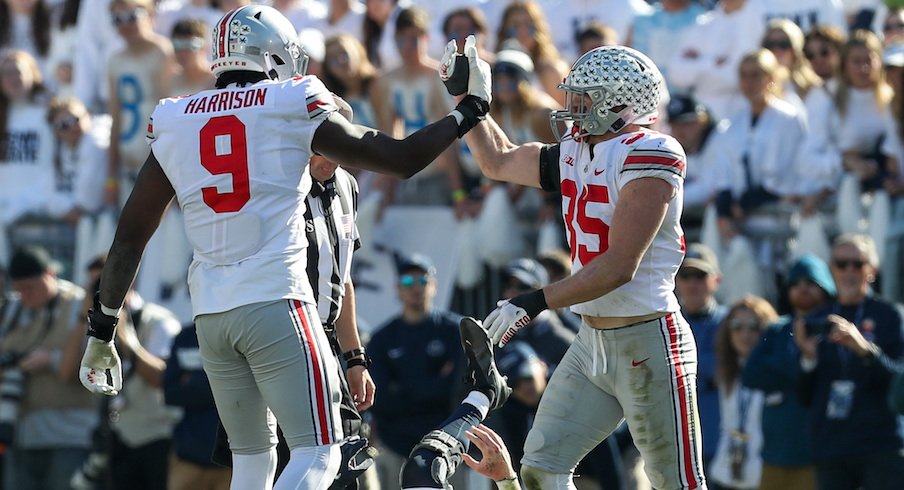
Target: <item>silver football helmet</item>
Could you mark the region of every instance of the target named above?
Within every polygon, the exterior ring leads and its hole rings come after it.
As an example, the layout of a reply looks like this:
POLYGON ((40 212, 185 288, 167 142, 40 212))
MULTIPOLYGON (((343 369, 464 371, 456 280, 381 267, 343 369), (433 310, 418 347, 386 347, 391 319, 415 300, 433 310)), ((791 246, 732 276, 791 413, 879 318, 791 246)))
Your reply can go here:
POLYGON ((263 72, 272 80, 284 80, 298 76, 303 76, 306 70, 308 59, 298 39, 297 33, 289 20, 273 7, 255 4, 243 6, 233 10, 223 16, 218 22, 213 31, 213 43, 214 55, 211 67, 213 73, 218 77, 223 72, 241 70, 263 72))
POLYGON ((561 141, 567 139, 577 139, 590 135, 600 135, 610 131, 617 133, 628 124, 650 124, 657 119, 661 97, 666 93, 663 77, 654 63, 645 55, 634 49, 622 46, 604 46, 588 51, 576 61, 562 84, 557 87, 566 92, 565 110, 551 112, 550 118, 553 131, 561 141))

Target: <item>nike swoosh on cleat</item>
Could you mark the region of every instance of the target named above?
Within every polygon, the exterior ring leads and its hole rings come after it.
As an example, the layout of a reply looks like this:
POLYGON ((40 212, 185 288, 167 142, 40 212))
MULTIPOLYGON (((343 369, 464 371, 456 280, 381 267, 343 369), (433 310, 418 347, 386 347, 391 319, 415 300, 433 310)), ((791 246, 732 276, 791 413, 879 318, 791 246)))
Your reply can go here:
POLYGON ((648 357, 640 361, 632 360, 632 367, 636 367, 644 363, 651 358, 648 357))

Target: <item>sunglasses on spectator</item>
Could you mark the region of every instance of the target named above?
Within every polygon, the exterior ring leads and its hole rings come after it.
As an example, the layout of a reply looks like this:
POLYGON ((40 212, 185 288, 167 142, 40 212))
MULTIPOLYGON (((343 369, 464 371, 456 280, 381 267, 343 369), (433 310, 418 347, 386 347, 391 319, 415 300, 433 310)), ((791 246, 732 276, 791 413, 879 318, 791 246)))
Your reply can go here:
POLYGON ((395 41, 398 46, 417 46, 420 41, 420 35, 400 35, 395 37, 395 41))
POLYGON ((900 23, 891 23, 893 24, 888 24, 883 26, 883 31, 887 32, 892 31, 899 31, 903 29, 904 29, 904 24, 900 23))
POLYGON ((407 274, 400 276, 399 281, 400 286, 407 289, 412 287, 416 284, 422 286, 426 286, 429 282, 430 278, 426 275, 416 275, 407 274))
POLYGON ((61 131, 67 130, 78 125, 79 120, 76 116, 72 115, 65 117, 58 120, 53 123, 54 130, 61 131))
POLYGON ((816 52, 810 51, 805 51, 805 56, 808 60, 812 60, 818 58, 824 58, 828 57, 832 52, 828 49, 823 49, 816 52))
POLYGON ((535 35, 537 30, 535 25, 531 24, 519 23, 521 24, 516 24, 510 27, 506 30, 509 38, 513 38, 517 37, 519 29, 526 29, 528 34, 531 36, 535 35))
POLYGON ((145 10, 141 8, 136 8, 130 11, 112 12, 111 15, 112 23, 117 26, 129 23, 135 23, 140 18, 145 16, 146 14, 145 10))
POLYGON ((348 65, 350 62, 350 57, 348 53, 343 53, 345 52, 330 57, 326 60, 326 64, 330 66, 348 65))
POLYGON ((470 35, 477 35, 477 31, 473 29, 467 30, 469 29, 460 29, 447 32, 445 37, 459 41, 466 39, 470 35))
POLYGON ((761 328, 760 322, 756 321, 748 320, 737 319, 733 319, 728 322, 727 326, 734 331, 746 330, 751 331, 759 331, 761 328))
POLYGON ((857 259, 833 259, 832 263, 837 269, 844 270, 850 267, 860 270, 866 265, 866 261, 857 259))
POLYGON ((175 51, 190 51, 195 52, 200 50, 203 46, 204 40, 198 37, 193 37, 191 38, 178 38, 172 40, 173 47, 175 51))
POLYGON ((770 50, 788 50, 792 49, 792 43, 788 40, 784 40, 780 41, 776 40, 774 41, 766 41, 762 44, 764 48, 770 50))
POLYGON ((707 278, 707 273, 703 271, 694 269, 683 269, 678 271, 677 276, 679 279, 686 280, 703 280, 707 278))

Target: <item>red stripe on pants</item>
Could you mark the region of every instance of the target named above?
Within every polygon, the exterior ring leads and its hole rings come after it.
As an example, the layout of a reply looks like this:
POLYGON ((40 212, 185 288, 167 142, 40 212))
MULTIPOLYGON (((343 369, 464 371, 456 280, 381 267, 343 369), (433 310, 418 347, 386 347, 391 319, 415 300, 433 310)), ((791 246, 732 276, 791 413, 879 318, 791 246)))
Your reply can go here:
POLYGON ((679 410, 680 414, 679 421, 682 439, 684 448, 682 456, 688 482, 689 489, 693 489, 698 488, 693 458, 691 451, 689 430, 688 426, 690 414, 688 413, 687 404, 686 384, 684 379, 681 361, 677 343, 677 332, 675 327, 674 314, 670 314, 665 317, 669 335, 669 339, 671 346, 671 356, 675 366, 676 384, 679 400, 679 410))
POLYGON ((318 352, 313 333, 307 320, 303 308, 303 303, 297 300, 293 300, 294 306, 302 325, 302 328, 311 358, 314 385, 316 412, 321 428, 321 443, 325 445, 332 443, 330 436, 332 431, 330 426, 327 421, 327 411, 328 409, 324 395, 324 383, 322 377, 323 370, 321 368, 318 352))

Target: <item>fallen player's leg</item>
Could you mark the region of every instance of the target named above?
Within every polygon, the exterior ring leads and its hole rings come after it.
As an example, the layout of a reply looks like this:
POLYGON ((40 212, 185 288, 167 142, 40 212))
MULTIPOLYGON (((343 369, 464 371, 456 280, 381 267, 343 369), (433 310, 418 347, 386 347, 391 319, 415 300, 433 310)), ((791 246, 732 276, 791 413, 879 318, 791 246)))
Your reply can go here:
POLYGON ((462 344, 467 359, 466 381, 472 386, 472 390, 455 411, 439 428, 428 433, 412 450, 400 473, 400 484, 402 489, 451 489, 448 480, 455 472, 470 444, 465 432, 481 423, 490 412, 502 406, 511 392, 504 377, 499 373, 494 361, 493 347, 483 327, 475 319, 466 317, 461 320, 460 329, 462 344))

